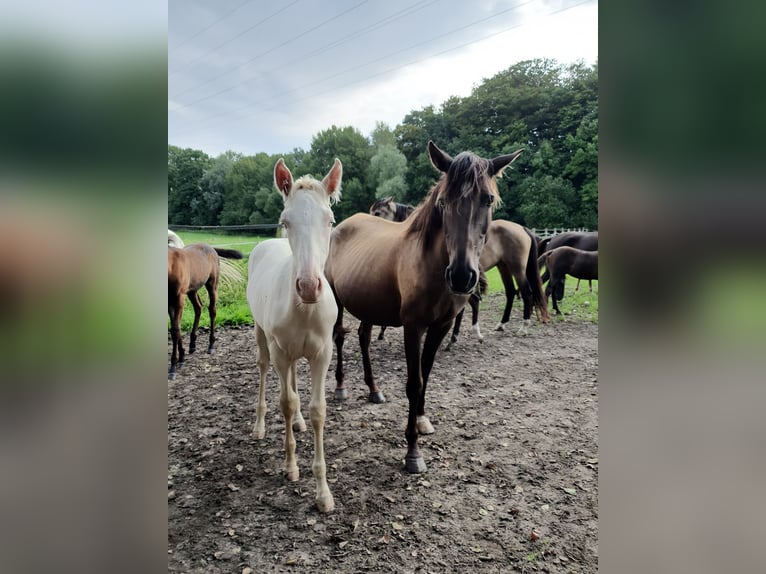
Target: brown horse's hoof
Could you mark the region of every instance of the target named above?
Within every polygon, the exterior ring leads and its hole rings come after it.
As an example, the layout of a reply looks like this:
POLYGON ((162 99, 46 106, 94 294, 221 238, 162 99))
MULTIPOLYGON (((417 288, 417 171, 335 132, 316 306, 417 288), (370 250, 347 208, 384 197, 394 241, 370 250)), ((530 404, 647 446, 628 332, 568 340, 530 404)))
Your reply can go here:
POLYGON ((196 346, 192 345, 189 346, 188 354, 193 354, 196 350, 196 346))
POLYGON ((175 371, 170 371, 168 374, 168 380, 172 381, 173 380, 174 380, 176 375, 175 371))
POLYGON ((336 401, 344 401, 348 399, 348 392, 346 388, 335 389, 335 394, 334 396, 336 401))
POLYGON ((427 468, 423 459, 421 455, 417 457, 406 457, 405 462, 405 468, 408 473, 413 474, 420 474, 426 472, 427 468))
POLYGON ((386 402, 386 400, 382 392, 383 391, 372 391, 374 392, 370 392, 369 399, 370 402, 377 404, 381 404, 386 402))
POLYGON ((211 345, 208 349, 208 354, 213 354, 214 350, 214 346, 211 345))

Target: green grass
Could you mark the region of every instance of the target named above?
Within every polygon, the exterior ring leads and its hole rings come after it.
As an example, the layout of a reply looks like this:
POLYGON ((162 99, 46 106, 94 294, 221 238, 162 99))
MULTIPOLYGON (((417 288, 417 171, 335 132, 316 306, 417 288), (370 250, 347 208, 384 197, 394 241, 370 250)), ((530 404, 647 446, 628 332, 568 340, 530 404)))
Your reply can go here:
MULTIPOLYGON (((247 257, 254 246, 269 237, 262 237, 239 235, 227 235, 202 232, 181 231, 177 233, 186 244, 202 242, 215 246, 238 249, 245 254, 245 260, 231 260, 242 272, 243 281, 233 285, 221 284, 219 288, 219 301, 217 307, 216 325, 252 325, 252 318, 246 296, 247 257)), ((587 281, 582 281, 580 291, 575 293, 576 280, 568 276, 566 282, 564 299, 558 304, 565 316, 584 321, 598 322, 598 281, 593 281, 593 293, 589 293, 587 281)), ((497 268, 493 268, 487 274, 489 293, 504 292, 504 287, 497 268)), ((181 326, 183 331, 191 330, 193 322, 193 309, 187 299, 184 310, 181 326)), ((206 291, 202 289, 199 293, 203 303, 203 311, 199 326, 210 327, 207 308, 208 300, 206 291)), ((549 310, 554 318, 551 302, 549 298, 549 310)))

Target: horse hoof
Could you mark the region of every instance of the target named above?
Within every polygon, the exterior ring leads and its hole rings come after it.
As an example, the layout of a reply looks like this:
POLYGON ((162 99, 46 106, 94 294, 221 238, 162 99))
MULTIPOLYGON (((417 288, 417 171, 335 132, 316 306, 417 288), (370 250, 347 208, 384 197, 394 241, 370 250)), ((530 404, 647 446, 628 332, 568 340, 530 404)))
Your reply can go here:
POLYGON ((316 503, 318 511, 322 513, 328 513, 334 511, 334 500, 332 495, 330 494, 323 497, 316 497, 316 503))
POLYGON ((265 427, 261 428, 255 427, 254 428, 252 435, 256 440, 261 440, 265 438, 265 427))
POLYGON ((336 401, 344 401, 348 399, 348 392, 346 388, 335 389, 335 394, 334 396, 336 401))
POLYGON ((208 349, 208 354, 213 354, 214 350, 214 347, 212 346, 211 345, 208 349))
POLYGON ((369 397, 369 401, 376 404, 381 404, 386 402, 386 400, 382 392, 383 391, 374 391, 370 393, 369 397))
POLYGON ((500 323, 496 326, 495 331, 504 331, 505 329, 505 325, 504 323, 500 323))
POLYGON ((292 426, 293 431, 298 432, 305 432, 307 428, 307 426, 304 420, 300 419, 301 420, 297 420, 293 421, 292 426))
POLYGON ((192 354, 196 351, 196 347, 194 346, 190 346, 188 352, 188 354, 192 354))
POLYGON ((299 478, 299 471, 297 467, 288 471, 287 468, 284 472, 285 476, 287 480, 293 482, 298 480, 299 478))
POLYGON ((411 474, 420 474, 426 472, 427 468, 423 459, 421 455, 417 457, 406 457, 405 462, 405 467, 407 472, 411 474))
POLYGON ((450 340, 450 344, 456 343, 458 339, 457 336, 453 335, 450 340))
POLYGON ((435 432, 434 428, 426 416, 418 416, 416 424, 419 435, 425 435, 432 434, 435 432))
POLYGON ((172 381, 173 380, 175 379, 176 375, 176 373, 174 372, 169 372, 168 375, 168 380, 172 381))

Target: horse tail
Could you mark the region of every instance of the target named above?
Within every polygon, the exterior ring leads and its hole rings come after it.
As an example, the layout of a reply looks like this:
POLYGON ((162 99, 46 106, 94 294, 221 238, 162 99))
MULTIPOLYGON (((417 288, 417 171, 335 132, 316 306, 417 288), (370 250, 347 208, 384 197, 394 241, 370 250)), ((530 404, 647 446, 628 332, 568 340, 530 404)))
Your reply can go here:
POLYGON ((541 283, 544 283, 550 279, 550 276, 547 263, 551 252, 547 251, 541 254, 537 260, 538 270, 544 266, 547 267, 541 278, 541 283))
POLYGON ((227 249, 216 247, 213 248, 219 256, 230 259, 242 259, 245 257, 241 251, 233 249, 227 249))
MULTIPOLYGON (((552 236, 547 238, 546 238, 539 241, 538 250, 539 253, 542 254, 546 253, 548 249, 552 236)), ((529 230, 527 230, 528 232, 529 234, 529 230)))
POLYGON ((530 230, 525 227, 524 230, 531 239, 531 243, 526 266, 526 277, 531 293, 533 306, 539 310, 541 322, 546 323, 550 320, 547 304, 547 298, 544 293, 540 273, 539 260, 538 256, 537 243, 534 235, 530 230))

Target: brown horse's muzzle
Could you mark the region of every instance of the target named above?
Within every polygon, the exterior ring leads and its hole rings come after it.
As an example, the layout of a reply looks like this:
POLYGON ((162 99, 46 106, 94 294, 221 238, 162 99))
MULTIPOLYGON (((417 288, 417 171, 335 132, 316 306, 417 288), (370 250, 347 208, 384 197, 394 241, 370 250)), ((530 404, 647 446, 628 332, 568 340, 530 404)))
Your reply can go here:
POLYGON ((473 292, 478 284, 478 273, 469 266, 456 266, 455 268, 448 266, 445 272, 445 278, 451 291, 458 294, 469 294, 473 292))
POLYGON ((298 278, 296 281, 296 292, 303 303, 308 304, 313 304, 318 302, 322 287, 321 278, 315 276, 311 277, 298 278))

